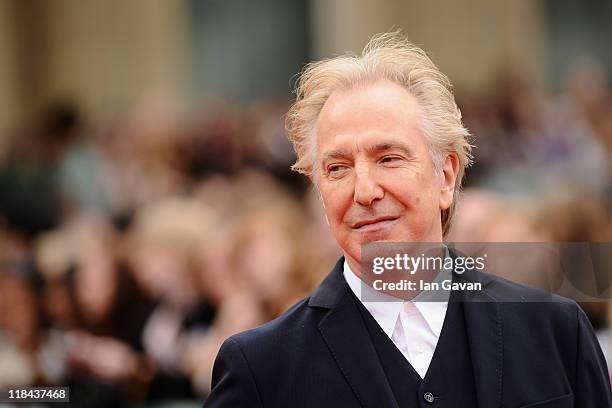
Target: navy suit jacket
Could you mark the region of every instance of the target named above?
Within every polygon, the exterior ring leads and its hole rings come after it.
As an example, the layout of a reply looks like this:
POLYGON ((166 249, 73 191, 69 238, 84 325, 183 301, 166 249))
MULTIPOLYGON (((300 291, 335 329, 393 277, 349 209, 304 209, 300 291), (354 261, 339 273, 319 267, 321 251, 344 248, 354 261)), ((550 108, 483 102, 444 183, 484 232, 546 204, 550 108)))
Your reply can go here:
MULTIPOLYGON (((353 407, 398 408, 393 394, 350 289, 343 276, 343 257, 314 293, 268 324, 233 336, 226 340, 219 351, 213 371, 212 390, 204 406, 209 408, 274 407, 290 408, 305 407, 353 407)), ((612 408, 609 377, 601 349, 586 316, 575 302, 559 297, 548 298, 542 293, 475 270, 468 270, 459 279, 482 283, 482 290, 464 295, 472 298, 463 305, 478 404, 480 408, 515 407, 544 408, 612 408)))

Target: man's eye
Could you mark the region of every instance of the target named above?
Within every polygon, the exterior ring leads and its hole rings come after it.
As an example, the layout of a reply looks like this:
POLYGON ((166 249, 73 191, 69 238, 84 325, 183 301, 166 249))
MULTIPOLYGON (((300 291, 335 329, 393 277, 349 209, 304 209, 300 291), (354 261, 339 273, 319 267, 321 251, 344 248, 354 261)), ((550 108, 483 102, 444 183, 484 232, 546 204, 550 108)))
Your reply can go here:
POLYGON ((338 173, 346 169, 348 167, 344 165, 331 165, 327 168, 327 172, 330 174, 338 173))
POLYGON ((401 160, 401 158, 397 156, 385 156, 379 161, 382 163, 392 163, 401 160))

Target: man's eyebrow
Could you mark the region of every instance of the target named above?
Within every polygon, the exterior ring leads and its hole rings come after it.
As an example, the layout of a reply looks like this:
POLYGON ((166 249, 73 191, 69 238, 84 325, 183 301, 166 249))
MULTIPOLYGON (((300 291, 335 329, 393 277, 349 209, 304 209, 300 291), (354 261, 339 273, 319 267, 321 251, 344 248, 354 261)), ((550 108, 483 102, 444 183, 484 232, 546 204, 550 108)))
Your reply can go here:
POLYGON ((339 149, 338 150, 334 150, 328 151, 323 153, 322 162, 324 162, 331 159, 343 159, 347 158, 351 155, 348 151, 339 149))
MULTIPOLYGON (((386 142, 384 141, 365 148, 369 155, 373 155, 378 154, 389 151, 396 150, 400 151, 409 157, 413 157, 413 152, 410 147, 400 143, 392 142, 386 142)), ((338 159, 344 159, 348 158, 352 155, 349 151, 341 149, 335 149, 323 153, 321 162, 324 163, 329 160, 338 159)))
POLYGON ((366 148, 369 154, 374 154, 381 153, 394 150, 398 150, 405 154, 405 155, 410 157, 413 156, 413 151, 410 147, 399 143, 382 141, 384 142, 377 143, 373 145, 366 148))

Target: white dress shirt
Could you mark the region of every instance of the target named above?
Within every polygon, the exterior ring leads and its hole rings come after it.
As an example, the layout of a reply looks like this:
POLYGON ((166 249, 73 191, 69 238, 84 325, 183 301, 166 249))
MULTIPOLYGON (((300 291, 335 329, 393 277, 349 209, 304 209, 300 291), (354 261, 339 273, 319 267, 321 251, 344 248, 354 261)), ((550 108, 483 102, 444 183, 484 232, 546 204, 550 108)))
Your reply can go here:
MULTIPOLYGON (((419 295, 411 301, 405 301, 377 291, 362 282, 353 272, 345 260, 343 273, 346 281, 353 292, 400 351, 420 376, 424 378, 433 356, 442 328, 447 309, 450 292, 446 291, 443 295, 444 301, 419 301, 419 295), (366 299, 380 299, 380 301, 363 301, 361 295, 363 291, 368 291, 366 299)), ((451 278, 451 271, 443 270, 434 281, 451 278)))

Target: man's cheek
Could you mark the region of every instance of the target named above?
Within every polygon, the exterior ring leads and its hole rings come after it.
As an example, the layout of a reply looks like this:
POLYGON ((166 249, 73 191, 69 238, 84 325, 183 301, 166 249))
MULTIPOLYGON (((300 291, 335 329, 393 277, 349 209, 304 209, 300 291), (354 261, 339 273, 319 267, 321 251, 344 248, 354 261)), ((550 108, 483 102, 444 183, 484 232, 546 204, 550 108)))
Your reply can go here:
POLYGON ((324 200, 324 209, 327 216, 331 224, 336 224, 342 221, 345 211, 346 204, 336 192, 332 192, 326 196, 326 200, 324 200))

